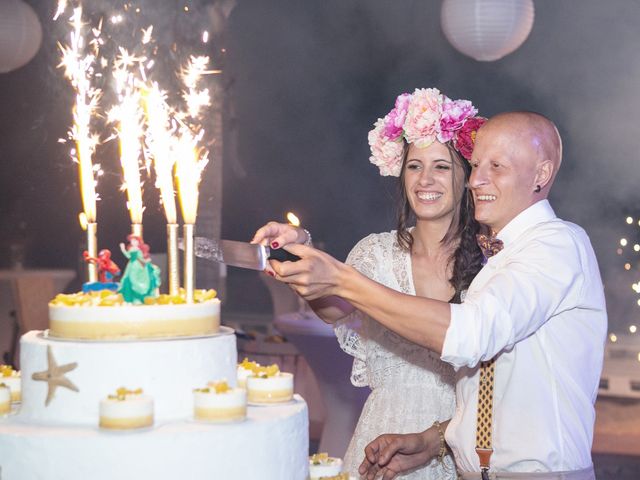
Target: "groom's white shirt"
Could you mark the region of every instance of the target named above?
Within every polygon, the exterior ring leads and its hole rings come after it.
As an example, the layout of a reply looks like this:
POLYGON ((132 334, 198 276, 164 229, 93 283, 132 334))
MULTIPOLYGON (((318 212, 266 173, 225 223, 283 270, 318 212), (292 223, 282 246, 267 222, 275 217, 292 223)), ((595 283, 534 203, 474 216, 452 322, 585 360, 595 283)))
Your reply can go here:
POLYGON ((591 451, 595 414, 594 407, 602 366, 607 320, 603 287, 596 259, 588 237, 581 227, 557 218, 548 202, 544 199, 523 211, 499 232, 498 236, 504 243, 504 249, 489 260, 470 285, 463 304, 451 306, 451 324, 447 331, 441 359, 457 368, 456 411, 446 431, 446 439, 453 451, 460 471, 479 471, 479 462, 475 452, 476 416, 480 361, 497 356, 495 370, 492 471, 539 472, 578 470, 592 466, 591 451))

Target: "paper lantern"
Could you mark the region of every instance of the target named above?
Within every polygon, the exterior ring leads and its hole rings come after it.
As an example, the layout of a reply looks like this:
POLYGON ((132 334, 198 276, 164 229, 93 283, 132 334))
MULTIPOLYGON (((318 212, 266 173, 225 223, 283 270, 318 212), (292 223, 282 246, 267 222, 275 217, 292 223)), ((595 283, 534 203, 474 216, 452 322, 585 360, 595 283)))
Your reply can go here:
POLYGON ((37 15, 29 5, 20 0, 0 0, 0 73, 10 72, 28 63, 34 56, 40 47, 42 36, 42 29, 37 15))
POLYGON ((479 61, 492 61, 497 60, 514 51, 526 40, 532 28, 534 17, 534 7, 533 0, 443 0, 441 12, 441 25, 447 39, 458 51, 479 61))

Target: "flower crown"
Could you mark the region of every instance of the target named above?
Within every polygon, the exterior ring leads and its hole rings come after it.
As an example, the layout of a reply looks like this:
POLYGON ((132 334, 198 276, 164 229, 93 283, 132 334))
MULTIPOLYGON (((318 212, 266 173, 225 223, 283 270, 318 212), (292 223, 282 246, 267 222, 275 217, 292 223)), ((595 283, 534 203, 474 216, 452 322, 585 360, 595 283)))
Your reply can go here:
POLYGON ((435 88, 417 89, 411 94, 404 93, 397 97, 394 108, 383 118, 378 119, 368 136, 368 140, 371 150, 370 162, 379 167, 381 176, 400 176, 403 157, 403 138, 409 143, 413 143, 422 148, 427 147, 437 140, 442 143, 451 141, 453 146, 465 159, 470 160, 474 145, 477 130, 486 122, 487 118, 476 116, 477 110, 469 100, 452 100, 435 88))

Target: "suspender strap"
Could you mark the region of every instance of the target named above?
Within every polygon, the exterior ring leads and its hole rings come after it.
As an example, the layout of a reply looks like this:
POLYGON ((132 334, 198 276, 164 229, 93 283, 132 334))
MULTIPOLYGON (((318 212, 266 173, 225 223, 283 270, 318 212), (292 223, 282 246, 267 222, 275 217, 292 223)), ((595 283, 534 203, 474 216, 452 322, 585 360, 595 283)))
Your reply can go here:
POLYGON ((490 457, 493 452, 492 445, 492 426, 493 404, 495 361, 495 357, 490 360, 481 362, 478 394, 477 415, 476 442, 476 453, 478 454, 483 480, 488 479, 488 473, 490 466, 490 457))

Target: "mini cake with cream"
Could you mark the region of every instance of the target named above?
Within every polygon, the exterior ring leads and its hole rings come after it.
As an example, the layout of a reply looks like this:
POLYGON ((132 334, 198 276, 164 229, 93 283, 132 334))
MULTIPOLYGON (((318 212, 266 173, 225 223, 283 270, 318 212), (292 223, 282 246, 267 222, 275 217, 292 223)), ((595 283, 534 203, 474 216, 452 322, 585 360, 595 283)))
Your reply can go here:
POLYGON ((14 404, 21 401, 21 379, 20 372, 15 370, 9 365, 0 365, 0 382, 5 384, 10 390, 11 394, 11 400, 14 404))
POLYGON ((220 323, 220 302, 216 297, 216 290, 194 290, 194 303, 186 303, 184 290, 175 296, 164 294, 154 297, 146 297, 143 304, 126 303, 121 294, 108 290, 96 291, 57 295, 49 304, 49 331, 52 336, 66 338, 93 339, 142 338, 186 336, 208 334, 218 332, 220 323))
MULTIPOLYGON (((326 453, 317 453, 309 457, 309 474, 310 480, 317 480, 340 475, 342 470, 342 460, 339 458, 331 457, 326 453)), ((348 474, 345 478, 348 480, 348 474)))
POLYGON ((241 388, 246 388, 247 378, 252 375, 260 369, 260 364, 254 361, 250 361, 245 357, 242 362, 238 364, 237 371, 237 386, 241 388))
POLYGON ((194 390, 194 418, 198 420, 215 421, 219 422, 243 420, 246 416, 247 404, 247 397, 246 390, 239 388, 231 388, 225 380, 220 382, 210 382, 207 387, 194 390))
POLYGON ((11 392, 9 387, 5 384, 0 382, 0 415, 7 414, 11 411, 11 392))
POLYGON ((255 370, 253 375, 247 378, 247 389, 248 401, 252 403, 277 403, 289 401, 293 398, 293 374, 280 371, 278 365, 274 364, 269 366, 259 367, 255 370))
POLYGON ((101 401, 99 407, 100 417, 99 424, 101 428, 112 429, 133 429, 147 427, 153 425, 154 413, 154 406, 152 397, 143 393, 142 389, 130 390, 122 387, 117 390, 115 395, 110 395, 105 399, 101 401))

